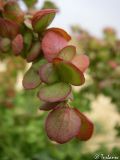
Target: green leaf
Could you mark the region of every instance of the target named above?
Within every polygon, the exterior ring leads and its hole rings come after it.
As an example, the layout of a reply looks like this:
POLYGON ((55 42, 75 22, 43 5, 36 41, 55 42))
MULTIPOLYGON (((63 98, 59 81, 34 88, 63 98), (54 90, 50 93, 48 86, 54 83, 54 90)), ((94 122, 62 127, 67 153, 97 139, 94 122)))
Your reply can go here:
POLYGON ((36 4, 38 0, 23 0, 25 4, 26 4, 28 8, 31 7, 32 7, 36 4))
POLYGON ((73 85, 74 85, 78 86, 83 84, 85 81, 84 75, 83 74, 77 67, 72 64, 66 61, 64 61, 60 59, 57 58, 53 60, 55 61, 53 62, 55 67, 60 79, 64 82, 69 83, 73 85))
POLYGON ((55 69, 54 68, 52 63, 46 63, 48 64, 44 64, 40 69, 39 72, 40 78, 44 83, 48 83, 49 84, 54 83, 58 81, 58 76, 55 69))
POLYGON ((56 83, 51 85, 44 85, 43 88, 42 86, 38 95, 41 100, 48 102, 56 102, 65 100, 68 95, 70 94, 71 90, 71 86, 68 84, 61 82, 60 83, 56 83))
POLYGON ((71 61, 75 55, 76 53, 76 48, 74 46, 70 45, 65 47, 59 52, 58 58, 60 58, 67 61, 71 61))
POLYGON ((39 86, 41 82, 38 72, 35 71, 33 67, 32 67, 25 73, 22 83, 23 83, 23 87, 26 89, 33 89, 39 86))
POLYGON ((35 32, 40 33, 44 31, 51 23, 54 18, 57 11, 56 9, 44 9, 40 11, 39 11, 33 16, 32 21, 32 25, 35 32))

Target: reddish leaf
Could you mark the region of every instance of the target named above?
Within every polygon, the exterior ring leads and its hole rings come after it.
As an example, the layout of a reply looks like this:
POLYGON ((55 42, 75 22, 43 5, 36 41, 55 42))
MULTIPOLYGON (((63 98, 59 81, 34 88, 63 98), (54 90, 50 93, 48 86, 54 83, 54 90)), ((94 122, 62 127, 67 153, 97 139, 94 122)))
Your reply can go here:
POLYGON ((69 83, 73 85, 77 85, 75 86, 82 85, 85 81, 85 79, 83 73, 71 63, 66 61, 64 61, 58 58, 54 59, 53 63, 55 67, 60 79, 64 82, 69 83))
POLYGON ((49 114, 46 120, 45 127, 48 137, 52 140, 62 144, 63 143, 67 142, 77 135, 78 134, 81 123, 80 119, 79 117, 73 109, 68 107, 64 107, 66 108, 60 108, 56 109, 49 113, 49 114))
POLYGON ((27 61, 30 62, 34 61, 41 53, 41 49, 40 42, 36 42, 35 45, 34 43, 31 49, 28 53, 27 57, 27 61))
POLYGON ((60 58, 67 61, 71 61, 75 55, 76 53, 76 48, 74 46, 70 45, 65 47, 59 52, 58 58, 60 58))
POLYGON ((15 35, 16 37, 19 31, 19 28, 17 24, 15 22, 5 19, 0 18, 0 36, 5 37, 11 38, 15 38, 15 35))
POLYGON ((56 28, 52 27, 54 28, 50 28, 46 31, 52 31, 60 35, 65 39, 67 40, 65 41, 70 41, 71 40, 71 36, 64 30, 60 28, 56 28))
POLYGON ((22 83, 24 88, 27 89, 33 89, 40 85, 41 82, 38 74, 36 71, 37 70, 32 69, 34 68, 32 67, 25 73, 22 83))
POLYGON ((77 109, 74 109, 76 113, 77 113, 81 120, 81 126, 78 134, 79 135, 75 136, 81 140, 84 140, 85 141, 91 138, 92 134, 93 134, 94 126, 92 122, 84 115, 77 109))
POLYGON ((68 95, 69 95, 71 91, 71 87, 70 85, 65 83, 59 82, 60 83, 56 83, 51 85, 45 85, 42 87, 41 88, 39 94, 39 98, 44 101, 49 102, 53 102, 64 101, 68 95))
POLYGON ((23 48, 23 38, 21 34, 18 34, 12 42, 12 49, 15 56, 21 55, 19 54, 22 52, 23 48))
POLYGON ((49 84, 54 83, 58 81, 58 77, 56 72, 52 64, 53 63, 48 63, 46 64, 45 64, 40 68, 39 72, 40 78, 44 83, 48 83, 49 84))
POLYGON ((42 65, 46 63, 45 59, 41 59, 39 60, 38 60, 34 62, 33 62, 31 67, 25 74, 23 80, 23 85, 25 89, 33 89, 37 87, 41 82, 39 75, 39 69, 42 65))
POLYGON ((62 34, 54 29, 48 29, 48 30, 45 35, 42 41, 42 49, 45 57, 50 63, 53 59, 53 58, 57 57, 61 49, 65 47, 67 44, 68 38, 66 38, 68 34, 63 30, 62 29, 58 29, 63 33, 65 34, 62 34))
POLYGON ((88 56, 87 56, 83 54, 79 54, 81 55, 77 55, 72 59, 71 63, 73 64, 83 72, 85 72, 86 68, 87 69, 89 65, 89 60, 88 56))
POLYGON ((57 11, 56 9, 46 9, 39 11, 33 16, 32 21, 32 25, 34 30, 39 33, 46 29, 46 27, 50 25, 50 24, 54 18, 57 11))

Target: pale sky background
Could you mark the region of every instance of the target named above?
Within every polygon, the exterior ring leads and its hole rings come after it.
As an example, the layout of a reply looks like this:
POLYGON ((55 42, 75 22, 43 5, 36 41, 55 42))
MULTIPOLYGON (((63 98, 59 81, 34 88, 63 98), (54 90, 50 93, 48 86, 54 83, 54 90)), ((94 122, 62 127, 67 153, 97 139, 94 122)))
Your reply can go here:
MULTIPOLYGON (((51 26, 57 27, 61 27, 69 32, 70 32, 70 27, 72 24, 77 25, 77 24, 81 26, 87 30, 94 35, 101 37, 102 35, 102 29, 108 26, 113 27, 117 30, 119 36, 120 38, 120 0, 50 0, 53 2, 57 5, 60 10, 60 12, 55 18, 51 26)), ((40 8, 43 4, 44 0, 39 0, 37 7, 40 8)))
MULTIPOLYGON (((67 30, 68 31, 70 31, 70 25, 74 24, 78 24, 80 25, 91 32, 93 34, 99 36, 103 35, 102 34, 101 32, 104 27, 109 26, 114 27, 118 32, 120 38, 120 0, 50 0, 56 3, 60 10, 60 12, 56 17, 54 21, 51 26, 56 26, 61 27, 67 30)), ((41 6, 42 5, 44 0, 39 0, 39 5, 41 6)))

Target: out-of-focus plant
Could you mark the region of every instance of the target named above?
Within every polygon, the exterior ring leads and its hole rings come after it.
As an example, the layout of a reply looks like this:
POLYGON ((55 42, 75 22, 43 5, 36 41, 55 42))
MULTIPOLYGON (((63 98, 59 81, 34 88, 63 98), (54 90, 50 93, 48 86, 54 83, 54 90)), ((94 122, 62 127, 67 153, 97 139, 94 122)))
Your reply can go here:
POLYGON ((78 26, 73 26, 72 29, 73 35, 81 53, 87 53, 90 58, 90 62, 91 62, 88 73, 91 77, 92 78, 92 82, 91 82, 83 88, 82 89, 79 94, 82 92, 86 95, 94 95, 95 97, 102 93, 105 95, 110 97, 112 102, 116 104, 119 111, 120 109, 120 102, 119 98, 120 88, 120 80, 119 82, 120 76, 120 41, 117 36, 115 30, 111 28, 108 28, 104 29, 103 34, 103 38, 97 38, 88 33, 87 31, 83 29, 78 26))
MULTIPOLYGON (((79 86, 85 83, 84 73, 89 65, 89 60, 87 56, 83 54, 76 54, 76 47, 68 44, 71 39, 70 35, 61 28, 48 28, 57 13, 57 9, 44 9, 39 11, 27 12, 23 12, 20 7, 17 1, 13 0, 8 0, 2 5, 0 21, 0 55, 8 54, 16 56, 20 56, 25 59, 27 63, 32 63, 30 67, 24 76, 22 81, 23 87, 27 90, 38 90, 37 96, 42 103, 40 109, 46 111, 52 110, 48 115, 45 124, 45 129, 49 138, 59 143, 63 143, 67 142, 75 137, 81 140, 88 140, 92 136, 93 130, 93 123, 84 115, 77 109, 70 106, 70 101, 73 101, 72 92, 72 86, 70 85, 79 86)), ((24 1, 29 8, 37 1, 24 1)))

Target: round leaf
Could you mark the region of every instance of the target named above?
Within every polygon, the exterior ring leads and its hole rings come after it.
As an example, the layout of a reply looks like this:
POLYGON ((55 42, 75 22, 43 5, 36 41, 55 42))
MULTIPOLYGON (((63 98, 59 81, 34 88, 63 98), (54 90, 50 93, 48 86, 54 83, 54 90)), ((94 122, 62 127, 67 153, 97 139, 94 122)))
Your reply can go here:
POLYGON ((94 126, 92 122, 83 114, 78 110, 76 109, 74 109, 80 118, 81 120, 81 126, 78 134, 79 135, 75 136, 81 140, 84 140, 85 141, 91 138, 92 134, 93 134, 94 126))
POLYGON ((71 61, 75 55, 76 53, 76 48, 74 46, 70 45, 71 46, 67 46, 62 49, 59 53, 58 57, 62 59, 67 61, 71 61))
POLYGON ((41 67, 39 71, 40 79, 44 82, 50 84, 55 82, 58 81, 58 77, 56 72, 53 66, 54 65, 50 63, 46 63, 48 64, 45 64, 41 67))
POLYGON ((78 134, 81 123, 79 116, 77 115, 75 111, 71 108, 65 107, 67 108, 60 108, 56 109, 49 113, 49 114, 46 120, 45 127, 48 137, 52 140, 62 144, 63 143, 67 142, 77 135, 78 134))
POLYGON ((79 54, 81 55, 77 55, 72 59, 71 63, 73 64, 83 72, 85 72, 86 68, 87 69, 89 65, 89 60, 88 56, 87 56, 83 54, 79 54))
POLYGON ((42 41, 42 48, 45 58, 50 62, 56 57, 57 57, 61 49, 65 47, 67 44, 68 40, 69 39, 65 37, 67 36, 66 33, 67 34, 64 30, 60 29, 58 30, 61 30, 62 33, 64 33, 64 34, 60 34, 60 32, 52 30, 53 29, 49 29, 46 33, 42 41), (63 35, 65 34, 65 36, 63 35))
POLYGON ((40 85, 41 81, 40 80, 39 75, 32 67, 25 73, 22 83, 24 88, 27 89, 33 89, 40 85))
POLYGON ((70 94, 71 90, 71 86, 68 84, 60 82, 61 83, 57 83, 50 85, 45 85, 40 89, 39 96, 40 99, 47 102, 56 102, 65 100, 66 97, 70 94))
POLYGON ((77 86, 82 85, 85 81, 85 79, 83 74, 77 67, 72 64, 66 61, 64 61, 60 59, 56 58, 55 60, 54 58, 54 63, 55 67, 60 79, 64 82, 72 84, 72 85, 76 85, 77 86))

